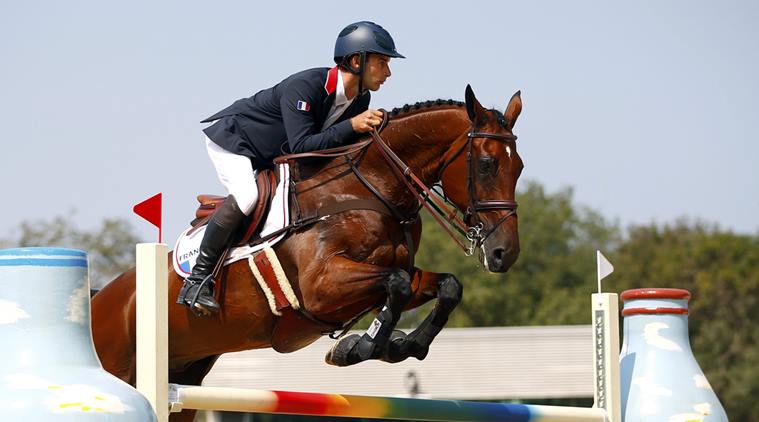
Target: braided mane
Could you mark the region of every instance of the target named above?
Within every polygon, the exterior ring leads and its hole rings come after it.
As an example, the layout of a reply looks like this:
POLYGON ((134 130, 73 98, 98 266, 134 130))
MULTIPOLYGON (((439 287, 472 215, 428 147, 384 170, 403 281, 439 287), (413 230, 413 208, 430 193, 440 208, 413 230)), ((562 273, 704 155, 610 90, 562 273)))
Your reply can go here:
POLYGON ((437 106, 450 105, 461 107, 465 107, 465 103, 458 101, 450 99, 446 100, 440 99, 435 100, 430 100, 422 102, 417 102, 412 105, 411 104, 407 104, 402 107, 398 108, 393 108, 393 110, 389 112, 389 117, 396 117, 423 109, 429 108, 437 106))
MULTIPOLYGON (((450 99, 446 100, 442 99, 437 99, 435 100, 430 100, 421 102, 417 102, 413 104, 407 104, 402 107, 393 108, 393 110, 389 112, 389 118, 398 117, 402 117, 406 114, 408 114, 425 109, 440 106, 450 106, 465 107, 466 103, 450 99)), ((499 125, 505 128, 507 127, 507 122, 503 113, 495 109, 487 109, 495 115, 494 116, 499 125)), ((490 120, 486 115, 485 121, 490 120)))

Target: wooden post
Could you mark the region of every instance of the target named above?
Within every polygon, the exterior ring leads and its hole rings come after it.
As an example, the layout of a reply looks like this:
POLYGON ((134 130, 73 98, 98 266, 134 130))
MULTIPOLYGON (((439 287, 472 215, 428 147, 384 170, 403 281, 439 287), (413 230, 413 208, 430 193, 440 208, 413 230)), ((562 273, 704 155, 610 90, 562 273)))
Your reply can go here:
POLYGON ((168 422, 169 407, 168 401, 168 249, 166 244, 150 243, 144 243, 136 245, 136 294, 137 298, 136 323, 138 330, 136 341, 137 364, 136 381, 138 391, 148 399, 156 413, 158 422, 168 422))
POLYGON ((605 409, 609 422, 621 422, 620 379, 619 352, 619 318, 618 295, 613 293, 598 293, 592 295, 592 323, 594 347, 593 363, 594 367, 594 396, 595 400, 594 407, 605 409))

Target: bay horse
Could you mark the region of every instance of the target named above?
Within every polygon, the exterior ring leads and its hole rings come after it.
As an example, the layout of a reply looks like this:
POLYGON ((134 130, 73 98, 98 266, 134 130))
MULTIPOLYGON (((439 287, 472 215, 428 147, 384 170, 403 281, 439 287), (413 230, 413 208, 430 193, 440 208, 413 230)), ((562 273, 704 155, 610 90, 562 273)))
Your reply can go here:
MULTIPOLYGON (((274 248, 304 312, 288 309, 280 317, 274 316, 246 261, 235 262, 223 270, 219 285, 220 314, 202 318, 174 301, 183 281, 173 270, 169 255, 169 380, 173 383, 199 385, 221 353, 269 347, 288 353, 310 344, 325 333, 337 331, 367 311, 378 312, 370 328, 362 335, 341 336, 326 358, 327 363, 344 367, 372 358, 396 363, 410 357, 424 359, 435 336, 439 333, 463 295, 463 286, 454 275, 413 268, 413 257, 421 237, 420 201, 435 196, 428 188, 439 182, 444 197, 462 213, 470 244, 469 253, 477 248, 483 267, 492 272, 506 272, 517 259, 519 247, 515 194, 516 184, 523 167, 512 130, 522 108, 520 93, 513 94, 504 112, 484 108, 467 85, 464 104, 450 100, 421 103, 394 110, 380 137, 351 153, 300 165, 293 177, 297 183, 297 204, 303 214, 346 201, 380 201, 383 207, 367 206, 336 213, 293 231, 274 248), (394 329, 401 313, 434 299, 438 300, 424 321, 408 335, 394 329), (415 191, 408 181, 409 175, 422 184, 415 191)), ((92 319, 94 344, 105 369, 134 386, 136 379, 135 268, 120 275, 92 298, 92 319)), ((194 410, 170 415, 173 421, 193 420, 194 410)), ((444 212, 443 220, 459 218, 444 212)))

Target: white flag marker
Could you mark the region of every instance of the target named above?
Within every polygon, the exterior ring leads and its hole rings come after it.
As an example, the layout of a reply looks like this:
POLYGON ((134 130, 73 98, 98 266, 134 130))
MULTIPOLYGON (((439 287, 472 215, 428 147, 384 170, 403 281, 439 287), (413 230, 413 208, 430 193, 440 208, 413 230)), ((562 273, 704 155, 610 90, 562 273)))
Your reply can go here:
POLYGON ((614 271, 614 267, 602 253, 597 249, 597 266, 598 288, 598 293, 601 293, 601 280, 610 274, 614 271))

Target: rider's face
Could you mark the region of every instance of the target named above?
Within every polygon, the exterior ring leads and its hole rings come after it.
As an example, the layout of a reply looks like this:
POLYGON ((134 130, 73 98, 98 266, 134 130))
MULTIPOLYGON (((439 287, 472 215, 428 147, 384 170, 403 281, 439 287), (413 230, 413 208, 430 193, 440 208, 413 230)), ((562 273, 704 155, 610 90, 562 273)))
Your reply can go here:
POLYGON ((364 88, 373 91, 377 91, 380 87, 391 75, 389 64, 391 58, 387 56, 379 54, 369 54, 367 57, 365 67, 363 81, 364 88))

